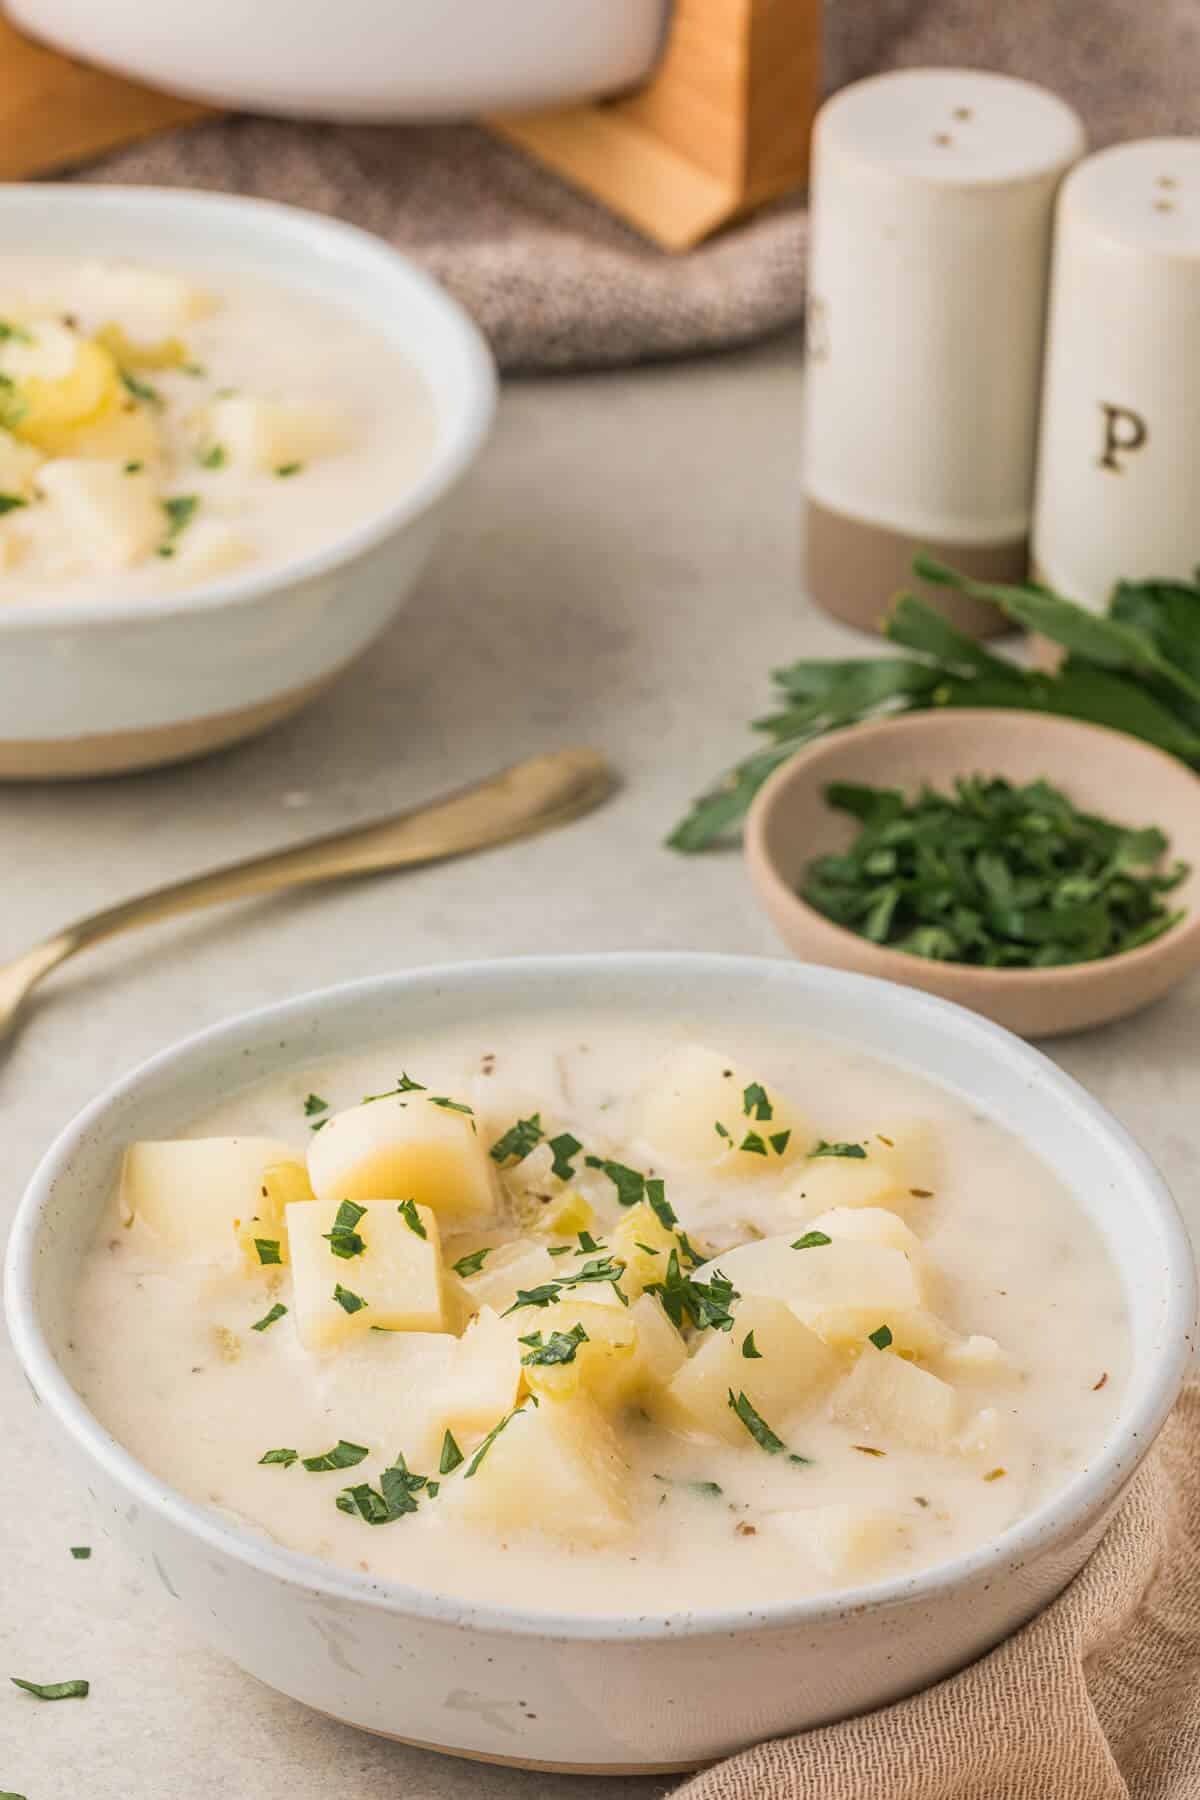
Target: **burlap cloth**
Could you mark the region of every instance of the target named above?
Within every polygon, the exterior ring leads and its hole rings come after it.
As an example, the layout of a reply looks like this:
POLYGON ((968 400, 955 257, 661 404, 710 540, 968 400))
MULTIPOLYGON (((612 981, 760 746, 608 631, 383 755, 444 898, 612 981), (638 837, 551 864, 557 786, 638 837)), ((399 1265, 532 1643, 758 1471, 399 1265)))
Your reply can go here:
POLYGON ((795 1737, 765 1743, 703 1773, 678 1789, 672 1800, 1196 1800, 1200 1793, 1200 1377, 1193 1378, 1095 1554, 1063 1595, 1017 1635, 959 1675, 891 1708, 795 1737))
MULTIPOLYGON (((319 127, 244 118, 203 125, 108 156, 83 178, 209 188, 273 197, 329 212, 375 231, 416 256, 458 296, 479 321, 507 370, 600 366, 732 345, 792 324, 802 312, 806 215, 800 203, 782 205, 682 257, 666 256, 552 176, 474 128, 319 127)), ((1001 70, 1049 83, 1083 112, 1094 146, 1119 138, 1192 131, 1200 82, 1200 5, 1197 0, 834 0, 827 21, 826 79, 830 88, 886 67, 957 63, 1001 70)))

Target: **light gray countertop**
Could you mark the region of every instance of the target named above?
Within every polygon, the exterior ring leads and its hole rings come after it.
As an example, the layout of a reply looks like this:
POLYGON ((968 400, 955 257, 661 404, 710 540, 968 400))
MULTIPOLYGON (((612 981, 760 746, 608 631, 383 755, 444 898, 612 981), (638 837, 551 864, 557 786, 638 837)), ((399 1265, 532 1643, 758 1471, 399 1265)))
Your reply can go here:
MULTIPOLYGON (((496 953, 678 947, 774 954, 736 854, 684 860, 659 845, 692 793, 747 745, 746 722, 764 709, 768 668, 802 653, 854 653, 864 642, 809 611, 797 583, 799 352, 791 342, 704 363, 508 386, 496 432, 433 569, 386 639, 310 711, 254 744, 188 767, 103 783, 0 789, 0 958, 79 913, 204 867, 399 808, 539 748, 590 742, 611 754, 624 785, 603 811, 551 836, 439 868, 197 916, 109 945, 52 979, 1 1075, 6 1217, 50 1137, 108 1081, 181 1036, 247 1007, 376 971, 496 953)), ((0 1685, 0 1787, 40 1800, 324 1800, 335 1795, 404 1795, 406 1800, 534 1800, 567 1790, 579 1800, 614 1791, 613 1783, 486 1769, 372 1739, 322 1719, 260 1686, 200 1644, 170 1601, 92 1530, 81 1488, 66 1471, 5 1347, 0 1492, 0 1675, 92 1679, 90 1699, 47 1706, 0 1685), (91 1561, 72 1561, 68 1546, 91 1542, 91 1561)), ((1116 1110, 1158 1160, 1198 1231, 1196 1073, 1200 984, 1194 981, 1139 1019, 1051 1046, 1056 1058, 1116 1110)))

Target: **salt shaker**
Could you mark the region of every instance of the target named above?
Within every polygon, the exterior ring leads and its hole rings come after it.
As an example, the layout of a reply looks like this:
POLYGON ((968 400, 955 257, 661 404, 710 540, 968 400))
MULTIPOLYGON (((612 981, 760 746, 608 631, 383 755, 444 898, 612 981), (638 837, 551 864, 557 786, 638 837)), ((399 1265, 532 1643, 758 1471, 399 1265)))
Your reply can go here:
POLYGON ((1032 552, 1039 578, 1069 597, 1100 612, 1118 578, 1191 578, 1200 556, 1200 139, 1159 139, 1123 144, 1088 157, 1063 184, 1058 205, 1032 552))
MULTIPOLYGON (((1053 205, 1060 178, 1085 149, 1082 123, 1071 108, 1046 90, 1021 80, 974 70, 923 69, 876 76, 837 92, 819 112, 814 132, 804 487, 807 590, 820 607, 850 623, 875 630, 897 588, 910 585, 913 554, 921 548, 980 579, 1020 580, 1027 568, 1053 205)), ((935 587, 927 595, 973 634, 999 629, 1004 621, 995 609, 935 587)))

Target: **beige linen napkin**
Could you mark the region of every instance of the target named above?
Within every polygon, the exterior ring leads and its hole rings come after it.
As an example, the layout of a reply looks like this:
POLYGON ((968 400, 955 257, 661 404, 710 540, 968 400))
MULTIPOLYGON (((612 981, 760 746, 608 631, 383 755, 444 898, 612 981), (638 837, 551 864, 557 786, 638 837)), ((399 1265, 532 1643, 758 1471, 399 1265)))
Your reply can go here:
MULTIPOLYGON (((375 231, 416 256, 462 300, 488 334, 502 367, 510 370, 602 366, 741 343, 796 321, 801 314, 807 214, 799 203, 785 204, 681 257, 670 257, 545 171, 474 127, 330 127, 238 118, 182 130, 109 156, 86 171, 85 179, 208 188, 261 195, 329 212, 375 231)), ((862 0, 837 0, 827 11, 826 85, 832 88, 887 67, 956 63, 1005 71, 1054 86, 1082 112, 1096 146, 1118 138, 1194 130, 1200 75, 1200 8, 1195 0, 862 0)))
POLYGON ((756 1747, 706 1771, 677 1790, 672 1800, 1197 1800, 1200 1795, 1200 1376, 1194 1376, 1091 1561, 1061 1597, 1011 1640, 957 1676, 885 1710, 756 1747))

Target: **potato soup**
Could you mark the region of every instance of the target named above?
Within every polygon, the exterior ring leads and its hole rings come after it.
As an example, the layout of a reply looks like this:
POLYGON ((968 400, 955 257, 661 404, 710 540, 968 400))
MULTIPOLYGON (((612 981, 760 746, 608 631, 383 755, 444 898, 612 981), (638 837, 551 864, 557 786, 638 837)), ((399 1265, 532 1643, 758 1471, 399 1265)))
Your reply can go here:
POLYGON ((463 1038, 430 1038, 318 1065, 243 1092, 175 1140, 131 1145, 80 1279, 71 1378, 100 1421, 157 1476, 254 1534, 374 1577, 521 1609, 635 1615, 766 1605, 905 1575, 984 1544, 1047 1498, 1100 1449, 1118 1410, 1130 1348, 1120 1284, 1094 1229, 1053 1174, 1003 1129, 908 1072, 816 1038, 746 1040, 718 1029, 554 1019, 463 1038))
POLYGON ((434 404, 418 371, 383 338, 346 311, 302 293, 217 275, 203 281, 158 267, 28 256, 0 258, 0 603, 145 597, 284 562, 321 549, 399 499, 427 464, 435 436, 434 404))

